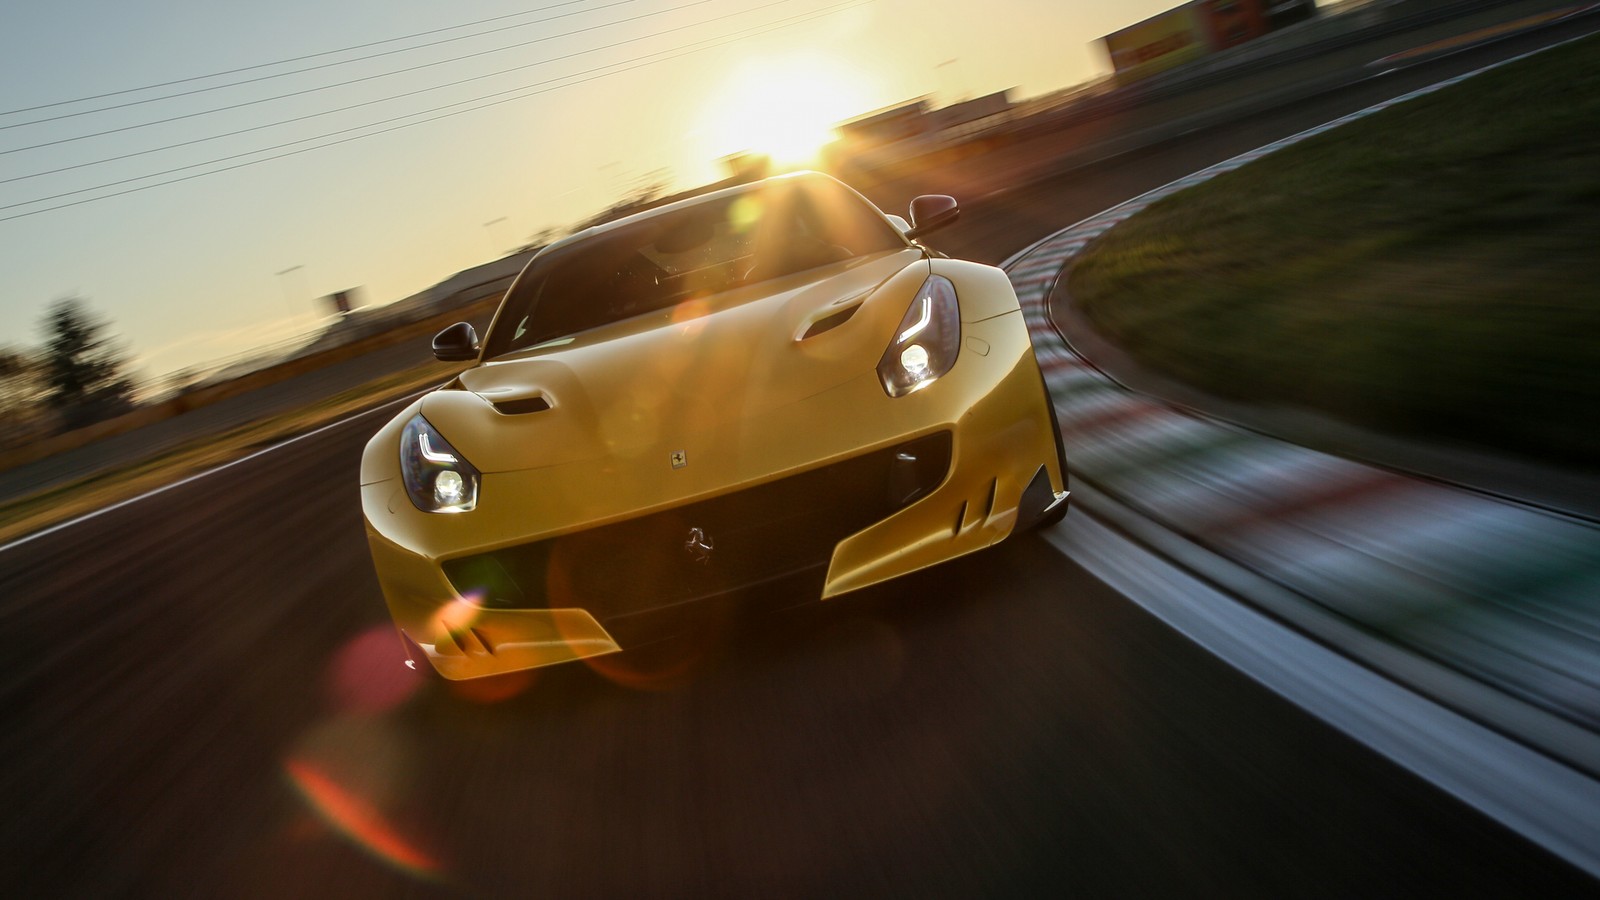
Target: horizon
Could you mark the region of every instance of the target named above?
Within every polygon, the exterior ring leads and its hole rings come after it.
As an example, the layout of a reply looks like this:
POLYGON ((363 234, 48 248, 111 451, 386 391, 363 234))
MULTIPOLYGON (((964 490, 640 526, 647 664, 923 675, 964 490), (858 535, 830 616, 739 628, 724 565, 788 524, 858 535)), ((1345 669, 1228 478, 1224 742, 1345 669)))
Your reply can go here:
POLYGON ((901 0, 579 0, 533 5, 515 0, 483 0, 438 11, 416 0, 380 5, 375 0, 224 11, 192 0, 170 0, 156 19, 112 3, 95 3, 93 29, 54 6, 21 10, 0 44, 0 258, 8 275, 0 347, 36 349, 44 312, 54 300, 79 296, 125 346, 131 373, 144 382, 313 334, 329 321, 320 298, 353 287, 371 308, 410 297, 461 270, 504 256, 546 229, 564 230, 650 182, 675 193, 722 178, 719 159, 735 152, 794 152, 839 122, 926 96, 938 106, 1010 88, 1014 100, 1049 93, 1110 73, 1098 38, 1177 4, 1171 1, 1082 4, 1072 10, 1034 0, 1006 0, 997 15, 1027 25, 996 30, 994 9, 901 0), (1037 36, 1017 45, 1007 33, 1037 36))

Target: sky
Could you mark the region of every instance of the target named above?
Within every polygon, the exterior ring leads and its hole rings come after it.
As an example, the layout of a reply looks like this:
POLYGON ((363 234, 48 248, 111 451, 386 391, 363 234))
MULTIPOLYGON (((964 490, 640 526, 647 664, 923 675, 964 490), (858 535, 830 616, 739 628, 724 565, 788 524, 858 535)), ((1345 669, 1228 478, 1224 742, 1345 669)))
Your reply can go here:
POLYGON ((1173 0, 991 0, 456 0, 281 0, 273 4, 227 4, 204 0, 60 0, 4 7, 0 40, 0 347, 37 347, 44 310, 55 300, 76 295, 112 324, 142 377, 153 378, 289 339, 319 327, 322 295, 355 287, 366 305, 393 302, 521 244, 541 230, 574 224, 647 180, 684 189, 723 177, 717 158, 764 141, 795 141, 829 123, 927 95, 940 104, 1010 88, 1015 100, 1079 83, 1110 70, 1097 38, 1176 4, 1173 0), (778 119, 760 97, 781 97, 778 119))

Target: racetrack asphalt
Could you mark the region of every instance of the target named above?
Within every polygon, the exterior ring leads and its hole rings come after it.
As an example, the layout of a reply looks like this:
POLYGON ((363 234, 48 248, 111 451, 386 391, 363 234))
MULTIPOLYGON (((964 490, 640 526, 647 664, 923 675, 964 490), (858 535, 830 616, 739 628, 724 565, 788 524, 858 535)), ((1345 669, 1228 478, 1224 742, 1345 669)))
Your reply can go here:
POLYGON ((542 670, 501 703, 472 703, 433 683, 413 695, 367 562, 349 478, 372 423, 359 421, 82 525, 2 558, 6 631, 23 645, 4 686, 8 883, 56 895, 364 896, 405 893, 639 895, 953 894, 1070 891, 1094 895, 1420 895, 1437 891, 1569 896, 1595 883, 1234 672, 1102 586, 1035 536, 844 601, 729 622, 614 663, 668 675, 607 678, 581 665, 542 670), (301 492, 309 474, 333 483, 301 492))
MULTIPOLYGON (((494 703, 408 679, 366 556, 354 486, 359 451, 378 422, 368 416, 0 554, 0 625, 17 647, 0 689, 4 882, 21 896, 806 895, 810 894, 1184 896, 1600 895, 1600 885, 1218 662, 1033 536, 857 596, 774 614, 710 619, 692 638, 487 686, 510 694, 494 703)), ((1371 101, 1342 95, 973 203, 940 247, 995 262, 1064 225, 1215 161, 1371 101)))

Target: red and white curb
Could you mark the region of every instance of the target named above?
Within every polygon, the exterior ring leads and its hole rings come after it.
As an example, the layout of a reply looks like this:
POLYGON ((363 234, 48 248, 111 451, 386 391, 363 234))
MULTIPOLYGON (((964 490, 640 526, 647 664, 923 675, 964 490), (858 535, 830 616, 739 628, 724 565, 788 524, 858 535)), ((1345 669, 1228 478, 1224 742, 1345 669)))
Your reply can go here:
MULTIPOLYGON (((1540 709, 1575 734, 1600 732, 1600 528, 1585 520, 1343 459, 1259 434, 1128 390, 1103 375, 1066 344, 1048 319, 1049 292, 1089 242, 1156 201, 1317 134, 1472 77, 1500 63, 1404 95, 1246 153, 1171 183, 1047 237, 1003 263, 1015 286, 1060 419, 1071 473, 1117 503, 1385 642, 1540 709)), ((1578 807, 1561 824, 1534 831, 1565 831, 1563 856, 1600 876, 1600 807, 1578 807)), ((1474 804, 1492 812, 1496 802, 1474 804)))

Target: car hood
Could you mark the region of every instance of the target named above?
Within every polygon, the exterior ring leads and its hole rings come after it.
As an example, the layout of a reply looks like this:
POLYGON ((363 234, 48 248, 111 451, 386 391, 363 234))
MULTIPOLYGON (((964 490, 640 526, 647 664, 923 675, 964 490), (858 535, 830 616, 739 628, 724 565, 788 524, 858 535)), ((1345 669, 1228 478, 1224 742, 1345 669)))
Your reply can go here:
POLYGON ((719 455, 737 450, 753 420, 862 376, 870 376, 930 268, 920 251, 907 249, 861 258, 732 291, 498 358, 462 373, 452 387, 426 396, 420 410, 452 446, 484 473, 554 466, 586 459, 652 458, 664 448, 719 447, 719 455))

